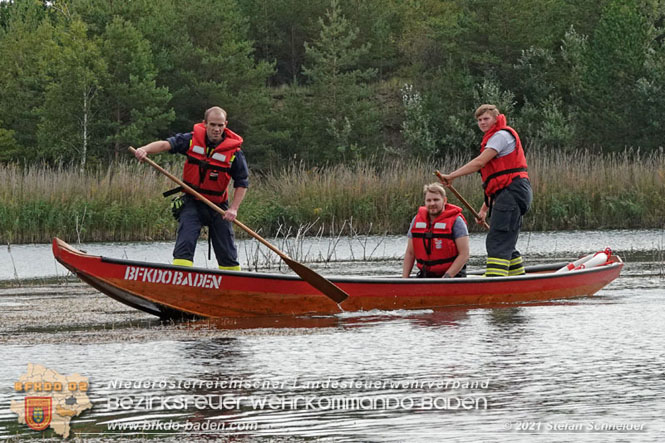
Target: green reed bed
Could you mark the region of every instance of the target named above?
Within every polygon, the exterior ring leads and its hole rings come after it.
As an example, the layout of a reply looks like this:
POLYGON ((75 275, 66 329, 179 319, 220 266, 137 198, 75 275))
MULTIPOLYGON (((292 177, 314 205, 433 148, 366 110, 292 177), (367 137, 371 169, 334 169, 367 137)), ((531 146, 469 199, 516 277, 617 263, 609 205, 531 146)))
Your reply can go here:
POLYGON ((322 168, 308 168, 303 165, 297 165, 263 176, 252 192, 250 218, 252 225, 271 233, 281 226, 299 226, 317 220, 317 225, 326 234, 335 234, 343 230, 353 233, 400 233, 406 230, 415 210, 422 199, 421 195, 423 184, 436 180, 433 167, 423 162, 415 161, 405 164, 395 161, 381 162, 364 161, 351 165, 339 165, 322 168))
POLYGON ((530 174, 535 196, 532 209, 525 220, 527 230, 647 228, 662 228, 665 224, 665 156, 662 149, 645 155, 638 150, 629 150, 619 153, 601 155, 587 151, 582 151, 565 154, 560 153, 538 154, 529 157, 530 174))
POLYGON ((36 166, 22 169, 14 165, 0 166, 0 238, 3 244, 14 243, 48 242, 54 236, 59 236, 69 241, 140 240, 170 238, 173 230, 170 215, 164 209, 164 202, 159 193, 167 186, 164 179, 142 165, 126 164, 102 171, 82 174, 75 168, 36 166))
MULTIPOLYGON (((117 241, 174 239, 176 224, 168 210, 169 200, 161 197, 161 193, 174 185, 145 165, 128 162, 103 171, 80 173, 74 168, 35 166, 24 169, 14 165, 0 165, 0 240, 3 244, 14 243, 47 242, 55 235, 69 241, 117 241)), ((251 186, 239 215, 240 220, 265 236, 299 230, 308 225, 310 234, 403 234, 422 199, 421 192, 423 184, 435 181, 433 170, 451 171, 472 157, 459 155, 446 158, 446 162, 422 161, 375 160, 320 168, 310 168, 300 164, 251 177, 251 186)), ((535 197, 532 209, 525 219, 525 230, 639 228, 662 228, 665 217, 665 156, 662 150, 648 154, 632 151, 602 156, 590 152, 554 153, 533 149, 528 153, 530 172, 535 197)), ((455 181, 455 187, 477 209, 483 203, 479 176, 475 174, 455 181)), ((471 214, 464 209, 472 230, 481 230, 473 223, 471 214)), ((179 173, 181 164, 168 165, 171 171, 179 173)), ((451 203, 462 205, 451 195, 451 203)))

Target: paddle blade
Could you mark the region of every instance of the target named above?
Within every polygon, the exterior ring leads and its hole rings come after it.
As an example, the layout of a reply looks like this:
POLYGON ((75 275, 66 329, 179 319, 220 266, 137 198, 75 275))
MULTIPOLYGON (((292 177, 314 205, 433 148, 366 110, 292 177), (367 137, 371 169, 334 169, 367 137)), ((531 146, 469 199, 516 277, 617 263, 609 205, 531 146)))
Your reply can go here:
POLYGON ((299 262, 294 261, 288 257, 282 256, 282 258, 289 267, 305 281, 325 295, 337 303, 343 302, 348 296, 348 294, 328 280, 299 262))

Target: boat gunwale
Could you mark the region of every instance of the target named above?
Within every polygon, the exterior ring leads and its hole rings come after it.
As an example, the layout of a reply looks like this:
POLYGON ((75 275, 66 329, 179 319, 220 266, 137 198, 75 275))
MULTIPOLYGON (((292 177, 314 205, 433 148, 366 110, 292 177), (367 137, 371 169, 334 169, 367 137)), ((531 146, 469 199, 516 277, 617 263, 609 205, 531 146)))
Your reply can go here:
MULTIPOLYGON (((445 279, 439 278, 413 278, 393 277, 333 276, 327 277, 331 282, 361 284, 384 284, 382 283, 419 285, 426 284, 450 284, 454 283, 477 284, 487 284, 508 283, 536 279, 564 278, 568 277, 608 271, 615 267, 620 267, 624 264, 619 256, 613 255, 614 262, 592 268, 562 273, 556 273, 552 271, 567 265, 569 262, 538 265, 526 268, 532 272, 521 275, 496 278, 472 277, 449 278, 445 279)), ((98 257, 103 262, 112 264, 163 269, 210 274, 226 275, 244 278, 256 278, 276 280, 304 281, 298 276, 289 274, 265 273, 242 271, 233 271, 195 267, 185 267, 176 265, 112 258, 81 253, 90 258, 98 257)))

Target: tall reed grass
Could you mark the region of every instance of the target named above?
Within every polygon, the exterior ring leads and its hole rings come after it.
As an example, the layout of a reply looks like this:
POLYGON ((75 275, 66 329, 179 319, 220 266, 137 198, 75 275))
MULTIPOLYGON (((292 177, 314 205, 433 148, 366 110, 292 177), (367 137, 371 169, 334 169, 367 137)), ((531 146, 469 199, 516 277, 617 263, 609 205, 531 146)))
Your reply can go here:
POLYGON ((662 148, 656 151, 645 154, 638 150, 626 150, 622 152, 602 155, 588 151, 580 151, 568 154, 558 153, 536 153, 529 158, 529 172, 534 192, 534 205, 525 220, 528 230, 648 228, 661 228, 665 226, 665 156, 662 148))
POLYGON ((48 242, 54 235, 71 241, 138 240, 169 238, 173 235, 172 219, 164 207, 160 192, 169 186, 164 179, 145 166, 134 164, 122 164, 104 171, 80 174, 76 168, 33 166, 23 169, 15 165, 0 166, 0 238, 3 244, 14 243, 48 242))
MULTIPOLYGON (((117 241, 174 239, 176 224, 169 211, 169 200, 161 197, 161 192, 175 185, 146 165, 127 163, 96 172, 79 173, 76 168, 37 166, 22 169, 15 165, 0 165, 0 241, 4 244, 15 243, 48 242, 55 235, 69 241, 117 241)), ((253 174, 249 191, 238 216, 243 222, 263 235, 270 235, 281 229, 313 224, 319 232, 335 235, 345 229, 351 234, 403 234, 421 201, 423 184, 435 181, 434 170, 451 171, 472 158, 458 155, 447 158, 445 162, 393 159, 363 161, 350 165, 310 168, 300 163, 261 175, 253 174)), ((582 150, 572 153, 539 151, 534 149, 528 153, 529 171, 534 192, 534 204, 525 218, 524 230, 639 228, 663 228, 665 219, 665 156, 662 150, 647 154, 631 150, 605 156, 582 150)), ((483 203, 479 178, 476 174, 456 180, 455 187, 477 209, 483 203)), ((471 229, 478 230, 469 212, 465 210, 471 229)), ((179 172, 181 165, 168 165, 173 172, 179 172)), ((451 194, 449 202, 461 205, 451 194)))

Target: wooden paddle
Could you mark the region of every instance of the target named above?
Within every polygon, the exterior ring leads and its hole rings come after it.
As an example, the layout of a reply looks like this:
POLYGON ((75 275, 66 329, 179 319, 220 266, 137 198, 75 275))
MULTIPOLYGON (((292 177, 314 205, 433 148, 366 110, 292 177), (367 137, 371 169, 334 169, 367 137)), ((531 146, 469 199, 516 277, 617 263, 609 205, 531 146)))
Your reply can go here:
MULTIPOLYGON (((304 265, 292 259, 278 249, 248 227, 236 219, 233 219, 234 223, 265 246, 274 252, 298 275, 305 281, 325 295, 337 303, 342 303, 349 295, 325 278, 304 265)), ((214 210, 223 216, 226 212, 196 191, 153 161, 147 157, 143 159, 160 172, 183 188, 184 191, 194 196, 214 210)), ((133 147, 129 147, 129 151, 133 153, 136 151, 133 147)))
MULTIPOLYGON (((475 210, 459 193, 451 184, 447 184, 443 177, 438 169, 435 173, 441 183, 445 185, 472 213, 476 219, 480 220, 481 218, 479 214, 475 210)), ((483 221, 483 226, 489 230, 490 228, 486 221, 483 221)))

